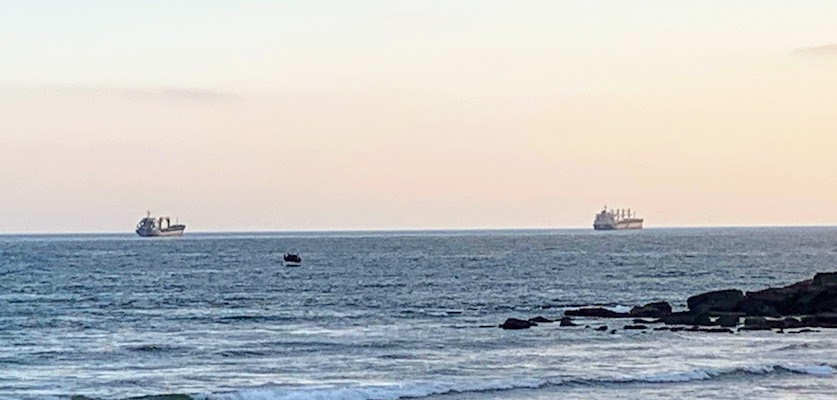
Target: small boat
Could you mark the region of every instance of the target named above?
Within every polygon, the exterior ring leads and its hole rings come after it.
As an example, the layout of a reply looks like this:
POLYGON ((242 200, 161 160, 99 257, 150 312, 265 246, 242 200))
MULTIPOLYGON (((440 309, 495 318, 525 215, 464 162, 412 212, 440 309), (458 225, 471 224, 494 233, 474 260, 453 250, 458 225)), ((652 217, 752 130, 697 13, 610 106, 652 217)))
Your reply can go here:
POLYGON ((292 253, 286 253, 283 257, 284 262, 286 267, 296 267, 301 266, 302 259, 301 258, 298 254, 292 253))

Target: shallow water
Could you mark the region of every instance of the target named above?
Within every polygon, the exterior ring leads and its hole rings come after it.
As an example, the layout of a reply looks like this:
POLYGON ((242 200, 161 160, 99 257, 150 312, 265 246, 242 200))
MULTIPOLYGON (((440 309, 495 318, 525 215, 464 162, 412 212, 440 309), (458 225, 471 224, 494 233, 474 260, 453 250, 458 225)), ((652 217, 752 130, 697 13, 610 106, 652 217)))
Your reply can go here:
MULTIPOLYGON (((508 317, 560 317, 566 308, 595 303, 619 308, 663 299, 682 309, 688 295, 732 286, 747 290, 792 283, 837 266, 837 228, 738 228, 734 229, 653 229, 629 232, 555 231, 411 232, 272 234, 192 234, 176 239, 144 239, 128 235, 0 236, 0 398, 37 398, 78 395, 107 399, 173 394, 224 399, 344 398, 348 399, 441 398, 620 398, 833 398, 837 392, 837 332, 827 331, 796 335, 761 332, 726 334, 621 331, 613 333, 545 324, 523 332, 479 327, 498 324, 508 317), (299 251, 305 260, 301 268, 282 268, 280 255, 288 250, 299 251)), ((615 321, 581 320, 582 325, 620 327, 615 321)))

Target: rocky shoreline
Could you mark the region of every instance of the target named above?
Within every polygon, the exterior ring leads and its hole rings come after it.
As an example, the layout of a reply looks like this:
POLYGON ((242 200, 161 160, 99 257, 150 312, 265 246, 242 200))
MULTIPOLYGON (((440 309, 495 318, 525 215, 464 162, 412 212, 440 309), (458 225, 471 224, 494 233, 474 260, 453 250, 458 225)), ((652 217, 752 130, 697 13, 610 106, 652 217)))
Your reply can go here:
MULTIPOLYGON (((695 295, 687 299, 688 310, 674 311, 668 302, 656 302, 634 307, 628 312, 618 312, 600 307, 588 307, 565 311, 562 318, 555 320, 539 316, 527 320, 510 318, 498 326, 503 329, 525 329, 545 323, 558 322, 561 327, 578 326, 570 317, 580 317, 600 319, 632 320, 621 327, 625 330, 648 330, 650 325, 663 324, 653 330, 683 331, 721 333, 733 333, 737 331, 775 330, 781 333, 797 333, 812 332, 814 328, 837 328, 837 272, 817 273, 814 278, 778 288, 772 288, 746 293, 737 289, 718 290, 695 295)), ((603 325, 593 329, 607 331, 608 327, 603 325)))

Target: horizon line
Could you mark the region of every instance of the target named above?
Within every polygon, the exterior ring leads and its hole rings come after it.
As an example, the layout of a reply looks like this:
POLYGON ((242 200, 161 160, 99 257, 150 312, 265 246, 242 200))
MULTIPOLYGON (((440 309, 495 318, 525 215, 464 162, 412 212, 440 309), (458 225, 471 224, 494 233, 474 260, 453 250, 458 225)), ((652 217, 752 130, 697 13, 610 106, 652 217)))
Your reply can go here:
MULTIPOLYGON (((568 226, 566 227, 481 227, 443 228, 342 228, 307 229, 273 230, 267 229, 245 230, 197 230, 187 231, 184 236, 190 233, 197 234, 250 234, 283 233, 287 234, 300 233, 407 233, 430 232, 479 232, 502 231, 550 231, 573 230, 596 231, 590 226, 568 226)), ((640 229, 632 229, 628 231, 675 229, 734 229, 739 228, 743 229, 752 228, 837 228, 837 225, 829 224, 810 224, 808 225, 704 225, 660 226, 644 227, 640 229)), ((81 231, 53 232, 36 231, 34 232, 0 232, 0 236, 40 236, 53 235, 57 236, 64 235, 135 235, 134 231, 81 231)))

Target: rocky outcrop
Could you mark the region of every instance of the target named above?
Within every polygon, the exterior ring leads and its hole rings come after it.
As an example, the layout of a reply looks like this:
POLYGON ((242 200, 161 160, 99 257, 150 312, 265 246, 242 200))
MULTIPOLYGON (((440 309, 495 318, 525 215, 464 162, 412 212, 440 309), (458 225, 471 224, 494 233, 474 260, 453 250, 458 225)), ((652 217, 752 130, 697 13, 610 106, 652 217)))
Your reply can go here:
MULTIPOLYGON (((837 328, 837 272, 817 273, 813 278, 778 288, 771 288, 745 293, 737 289, 727 289, 698 294, 687 299, 688 311, 673 312, 670 304, 666 302, 654 302, 632 308, 629 313, 616 312, 602 307, 589 307, 565 311, 565 317, 561 319, 560 326, 577 326, 567 317, 614 318, 634 318, 634 325, 627 325, 623 329, 631 329, 653 323, 662 322, 667 325, 676 325, 665 329, 675 332, 684 330, 691 331, 726 332, 744 322, 737 331, 762 330, 778 330, 806 328, 837 328), (649 320, 639 318, 655 318, 649 320)), ((527 321, 511 318, 499 326, 505 329, 523 329, 554 321, 538 316, 527 321)))
POLYGON ((744 297, 744 293, 740 290, 734 289, 727 289, 700 294, 687 299, 688 308, 693 313, 697 314, 706 313, 714 311, 726 312, 733 311, 737 311, 737 307, 744 297))
POLYGON ((753 292, 748 292, 738 309, 748 315, 776 316, 783 315, 810 315, 837 311, 837 284, 833 283, 833 274, 817 274, 814 279, 800 282, 781 288, 770 288, 753 292))
POLYGON ((575 310, 568 310, 564 312, 566 316, 590 317, 607 318, 627 318, 632 316, 628 313, 623 313, 617 312, 607 309, 600 307, 590 307, 588 308, 583 308, 575 310))
POLYGON ((537 326, 536 323, 525 320, 518 319, 514 318, 508 318, 504 323, 499 325, 500 328, 508 330, 512 330, 527 329, 533 326, 537 326))
POLYGON ((672 309, 671 305, 667 302, 662 301, 658 302, 649 303, 643 306, 639 306, 633 307, 630 311, 631 316, 636 317, 644 317, 659 318, 668 315, 672 313, 672 309))

